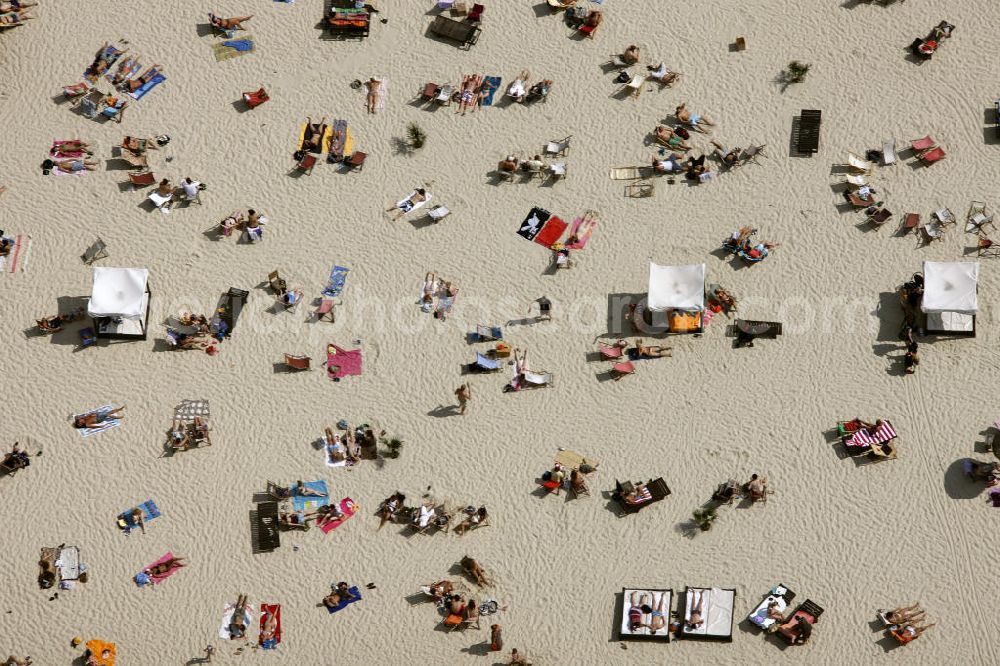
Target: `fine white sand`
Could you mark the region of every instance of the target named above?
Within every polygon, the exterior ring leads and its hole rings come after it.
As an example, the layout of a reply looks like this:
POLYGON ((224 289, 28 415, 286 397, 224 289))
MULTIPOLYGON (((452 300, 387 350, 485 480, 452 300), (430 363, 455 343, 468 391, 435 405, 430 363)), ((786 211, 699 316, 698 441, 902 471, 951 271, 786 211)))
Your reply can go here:
POLYGON ((926 664, 980 662, 995 628, 988 574, 997 541, 980 487, 964 481, 956 462, 973 453, 996 413, 996 269, 983 260, 978 338, 923 344, 917 375, 902 377, 895 288, 927 260, 958 260, 975 241, 962 230, 969 202, 996 192, 998 139, 987 112, 997 94, 991 50, 1000 11, 987 0, 942 5, 702 1, 682 4, 605 0, 605 22, 594 40, 580 40, 542 5, 510 0, 488 2, 479 43, 467 52, 426 36, 432 2, 384 0, 386 18, 363 43, 320 41, 321 2, 218 2, 212 9, 224 17, 251 13, 257 53, 223 62, 213 60, 204 7, 180 0, 153 3, 43 2, 34 21, 0 35, 2 145, 0 229, 33 237, 27 272, 2 276, 3 444, 29 441, 45 453, 2 486, 0 651, 34 655, 36 664, 69 663, 72 636, 115 641, 121 664, 183 664, 212 643, 225 664, 239 643, 220 644, 217 633, 223 605, 241 594, 283 606, 283 642, 276 655, 243 654, 250 663, 494 664, 517 646, 537 664, 734 663, 875 663, 894 645, 871 626, 876 609, 920 601, 937 627, 888 658, 926 664), (784 321, 785 336, 734 351, 720 315, 702 337, 673 337, 674 358, 638 363, 636 376, 606 382, 607 364, 588 360, 606 327, 608 294, 645 292, 649 259, 664 264, 705 262, 709 278, 737 294, 744 317, 784 321), (738 621, 779 581, 827 609, 808 646, 787 649, 740 625, 730 643, 617 644, 616 595, 623 588, 735 587, 738 621), (682 101, 719 123, 713 136, 728 144, 766 143, 770 157, 697 187, 657 180, 654 199, 629 199, 607 168, 649 163, 648 132, 682 101), (91 272, 77 257, 99 235, 111 249, 104 266, 148 267, 153 294, 150 340, 75 349, 77 324, 52 338, 25 335, 35 320, 90 294, 91 272), (249 513, 265 482, 320 479, 363 505, 360 514, 333 533, 286 534, 278 552, 251 554, 249 513), (162 63, 169 81, 129 107, 122 124, 87 121, 58 100, 61 86, 76 82, 101 43, 123 38, 145 64, 162 63), (494 578, 506 651, 487 653, 489 629, 442 633, 432 604, 413 604, 419 585, 450 576, 465 553, 477 558, 494 578), (931 133, 949 158, 925 169, 909 154, 871 178, 896 219, 878 232, 865 229, 834 187, 845 154, 931 133), (507 339, 558 380, 551 390, 503 394, 507 373, 471 377, 474 398, 465 417, 446 415, 474 349, 463 337, 476 323, 506 324, 507 339), (450 106, 430 112, 412 101, 427 81, 458 83, 464 73, 501 74, 505 88, 522 68, 556 81, 547 104, 490 107, 462 118, 450 106), (407 538, 372 516, 380 500, 399 488, 415 503, 429 486, 437 500, 488 506, 494 525, 470 534, 407 538), (151 213, 111 155, 124 134, 173 137, 150 161, 157 178, 191 176, 208 184, 203 206, 151 213), (252 292, 235 333, 216 356, 163 350, 164 318, 185 309, 209 312, 230 285, 252 292), (310 176, 288 177, 300 125, 307 116, 349 119, 357 148, 370 154, 365 170, 347 175, 322 162, 310 176), (330 470, 312 444, 340 418, 375 422, 407 441, 400 459, 330 470), (601 222, 573 270, 547 274, 549 252, 514 233, 534 204, 569 220, 591 208, 601 222), (825 435, 838 418, 890 418, 900 434, 900 459, 863 467, 841 457, 825 435), (264 278, 274 268, 315 299, 335 262, 352 268, 335 324, 305 322, 309 308, 275 316, 264 278), (623 100, 600 65, 631 42, 685 75, 678 86, 623 100), (712 531, 686 539, 681 528, 721 480, 766 473, 775 492, 765 507, 725 508, 712 531), (568 179, 553 186, 493 183, 489 173, 507 151, 527 155, 572 134, 568 179), (601 460, 590 498, 537 497, 535 481, 561 445, 601 460), (209 398, 214 410, 214 447, 160 458, 174 406, 184 398, 209 398), (54 599, 35 585, 39 547, 78 544, 91 581, 54 599), (333 384, 322 369, 291 375, 274 371, 284 352, 311 355, 317 367, 330 341, 351 349, 358 338, 364 353, 364 375, 333 384), (637 515, 617 519, 603 494, 616 480, 663 476, 674 494, 637 515), (54 137, 95 143, 101 169, 80 177, 42 177, 38 167, 54 137), (382 209, 424 183, 454 214, 434 227, 387 221, 382 209), (716 252, 721 239, 743 223, 782 246, 752 269, 731 265, 716 252), (962 219, 942 241, 923 249, 894 228, 905 212, 929 213, 947 205, 962 219), (204 231, 241 206, 259 209, 271 220, 259 245, 212 239, 204 231), (462 292, 448 322, 437 322, 413 304, 428 269, 456 282, 462 292), (811 158, 789 157, 791 119, 804 107, 824 110, 820 152, 811 158), (122 426, 82 440, 65 417, 107 403, 128 405, 122 426), (908 62, 905 47, 944 17, 959 27, 931 62, 908 62), (137 590, 130 576, 169 550, 191 563, 154 590, 137 590), (115 514, 151 496, 164 513, 143 534, 120 535, 115 514), (366 599, 333 616, 315 607, 332 581, 360 584, 366 599), (391 79, 387 109, 372 117, 349 82, 373 75, 391 79), (782 91, 774 79, 792 58, 813 63, 807 81, 782 91), (398 142, 412 120, 424 127, 428 144, 413 156, 398 153, 398 142), (556 305, 552 323, 521 323, 532 300, 546 294, 556 305), (235 100, 264 84, 273 99, 242 114, 235 100), (728 44, 744 34, 749 50, 731 53, 728 44))

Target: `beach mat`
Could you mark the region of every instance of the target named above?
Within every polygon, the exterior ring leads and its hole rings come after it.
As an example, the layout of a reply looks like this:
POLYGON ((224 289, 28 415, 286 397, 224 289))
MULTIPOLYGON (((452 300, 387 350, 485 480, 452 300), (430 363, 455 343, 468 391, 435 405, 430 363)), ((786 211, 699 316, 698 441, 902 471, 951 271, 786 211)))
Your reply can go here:
POLYGON ((336 613, 351 604, 361 600, 361 595, 359 590, 356 586, 352 586, 348 589, 352 596, 350 600, 341 601, 337 606, 331 607, 327 607, 328 613, 331 614, 336 613))
POLYGON ((559 239, 568 226, 564 221, 545 210, 535 206, 529 212, 516 233, 527 240, 533 241, 548 248, 559 239))
POLYGON ((339 527, 349 519, 354 516, 358 509, 358 507, 350 496, 340 500, 339 507, 344 516, 341 520, 329 521, 320 526, 320 530, 325 534, 339 527))
POLYGON ((79 548, 74 546, 62 547, 54 563, 59 573, 59 577, 61 581, 73 581, 78 579, 80 574, 80 557, 79 548))
POLYGON ((166 80, 166 76, 159 72, 154 78, 146 82, 144 85, 137 89, 128 93, 134 100, 140 100, 149 92, 157 86, 166 80))
MULTIPOLYGON (((348 460, 346 456, 343 460, 333 460, 331 456, 330 451, 324 439, 323 452, 325 462, 327 467, 344 467, 348 466, 348 460)), ((342 444, 346 449, 346 444, 342 443, 342 444)))
POLYGON ((488 76, 483 78, 483 85, 487 85, 488 94, 482 99, 481 106, 492 106, 496 91, 500 88, 502 80, 500 76, 488 76))
POLYGON ((252 53, 256 50, 256 45, 252 35, 247 35, 239 39, 228 40, 221 42, 216 42, 212 44, 212 48, 216 61, 223 61, 252 53))
MULTIPOLYGON (((107 420, 92 428, 76 428, 82 437, 87 437, 94 434, 102 432, 120 425, 121 419, 115 419, 107 420)), ((113 406, 109 404, 82 414, 75 414, 71 420, 72 422, 78 416, 85 416, 91 414, 96 414, 102 412, 110 412, 113 406)))
POLYGON ((360 376, 362 373, 362 355, 360 349, 354 350, 345 350, 333 344, 329 344, 327 350, 327 361, 326 361, 328 376, 332 379, 337 380, 345 376, 360 376))
POLYGON ((632 180, 649 177, 653 174, 653 167, 636 167, 625 167, 611 168, 609 174, 611 179, 616 180, 632 180))
POLYGON ((147 584, 153 585, 162 582, 171 576, 182 567, 175 566, 165 573, 151 576, 145 573, 145 570, 166 562, 174 557, 172 552, 168 552, 146 567, 134 577, 135 582, 141 587, 147 584))
MULTIPOLYGON (((224 611, 219 631, 219 637, 228 640, 232 639, 229 628, 235 611, 235 603, 229 603, 224 605, 224 611)), ((251 627, 253 622, 253 615, 256 611, 255 605, 248 602, 244 611, 245 616, 244 619, 246 627, 251 627)))
POLYGON ((578 470, 581 465, 585 463, 595 468, 599 467, 599 462, 595 460, 570 450, 564 450, 559 452, 554 456, 554 461, 569 469, 574 469, 578 470))
POLYGON ((323 497, 308 495, 294 495, 292 499, 295 512, 314 511, 321 506, 325 506, 329 504, 328 490, 327 485, 325 480, 316 480, 318 481, 303 482, 303 486, 319 492, 327 494, 323 497))
POLYGON ((264 650, 276 649, 281 640, 281 604, 264 604, 262 603, 260 607, 260 627, 259 644, 264 650), (266 618, 268 613, 272 613, 276 621, 276 625, 273 637, 265 640, 263 636, 266 618))
POLYGON ((322 293, 324 296, 333 297, 339 296, 342 292, 345 285, 348 274, 351 269, 343 266, 335 265, 331 270, 329 275, 327 284, 322 293))
POLYGON ((379 80, 381 84, 376 107, 379 110, 384 110, 386 107, 387 99, 389 91, 389 77, 383 77, 379 80))
MULTIPOLYGON (((161 515, 161 513, 153 500, 149 499, 136 507, 142 511, 143 515, 142 519, 144 524, 149 522, 161 515)), ((137 523, 133 521, 131 514, 132 509, 129 509, 119 514, 118 518, 120 527, 124 526, 123 529, 132 529, 137 527, 137 523)))
POLYGON ((14 237, 14 245, 8 256, 0 257, 0 273, 10 273, 25 272, 27 268, 28 258, 31 241, 31 237, 27 235, 18 235, 14 237))

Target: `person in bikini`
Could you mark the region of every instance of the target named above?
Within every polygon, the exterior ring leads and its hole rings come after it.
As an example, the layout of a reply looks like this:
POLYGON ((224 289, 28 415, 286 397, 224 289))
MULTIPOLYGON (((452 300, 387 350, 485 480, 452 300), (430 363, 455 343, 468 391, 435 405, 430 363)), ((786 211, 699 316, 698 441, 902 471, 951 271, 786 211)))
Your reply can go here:
POLYGON ((133 92, 140 88, 158 75, 160 65, 153 65, 138 77, 129 80, 124 84, 128 91, 133 92))
POLYGON ((208 15, 212 26, 221 31, 236 30, 245 30, 242 23, 251 19, 254 15, 229 18, 221 18, 210 12, 208 15))
POLYGON ((703 613, 704 591, 692 592, 694 601, 690 609, 689 618, 686 623, 686 629, 690 631, 696 630, 704 624, 703 613))

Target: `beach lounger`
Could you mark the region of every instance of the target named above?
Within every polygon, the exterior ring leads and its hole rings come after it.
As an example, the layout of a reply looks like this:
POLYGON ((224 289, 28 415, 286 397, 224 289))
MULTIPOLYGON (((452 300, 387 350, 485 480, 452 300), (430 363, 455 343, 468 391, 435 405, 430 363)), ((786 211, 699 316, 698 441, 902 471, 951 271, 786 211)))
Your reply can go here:
POLYGON ((757 158, 760 157, 768 157, 765 152, 766 144, 763 144, 759 146, 752 145, 745 149, 739 159, 745 163, 748 161, 753 163, 759 165, 757 158))
POLYGON ((683 623, 678 637, 725 641, 732 641, 736 589, 706 588, 694 588, 688 587, 685 592, 684 599, 683 623), (693 627, 689 624, 693 605, 696 599, 701 602, 701 610, 700 614, 703 621, 698 627, 693 627))
POLYGON ((883 146, 882 150, 883 154, 883 165, 886 166, 896 164, 897 160, 895 139, 891 139, 883 142, 883 146))
POLYGON ((672 589, 638 588, 623 588, 621 613, 616 624, 618 638, 625 640, 657 640, 669 642, 671 638, 670 617, 672 613, 673 597, 672 589), (655 631, 651 629, 652 621, 652 613, 644 612, 643 605, 650 609, 659 608, 661 604, 664 609, 663 627, 655 631), (634 597, 637 602, 636 606, 631 605, 634 597))
POLYGON ((869 198, 863 199, 853 192, 847 192, 847 200, 854 206, 860 208, 865 208, 871 206, 876 205, 876 201, 873 195, 869 195, 869 198))
POLYGON ((546 155, 559 156, 565 156, 568 152, 571 136, 569 136, 559 141, 549 141, 546 145, 544 151, 546 155))
POLYGON ((991 225, 993 216, 986 214, 986 206, 985 202, 977 201, 973 201, 967 214, 966 233, 974 232, 980 233, 986 225, 991 225))
POLYGON ((284 356, 286 366, 295 371, 310 370, 311 357, 305 356, 298 356, 286 354, 284 356))
POLYGON ((268 274, 268 283, 273 293, 280 296, 287 292, 287 284, 285 280, 279 276, 279 271, 275 270, 268 274))
POLYGON ((821 111, 804 109, 800 112, 796 151, 802 154, 818 152, 820 133, 821 120, 822 116, 821 111))
POLYGON ((934 139, 928 135, 925 137, 911 141, 911 148, 915 154, 920 154, 936 147, 937 145, 934 139))
POLYGON ((491 342, 503 340, 503 334, 502 327, 496 326, 477 325, 475 332, 470 333, 468 337, 470 342, 491 342))
POLYGON ((365 6, 360 7, 352 0, 331 0, 324 24, 327 39, 340 39, 353 38, 364 39, 369 35, 371 18, 371 13, 365 6))
POLYGON ((818 622, 824 610, 812 601, 808 599, 797 607, 795 611, 786 621, 779 625, 776 632, 789 644, 795 644, 795 640, 797 636, 794 626, 800 619, 807 621, 814 625, 818 622))
POLYGON ((934 212, 933 215, 939 223, 939 224, 943 226, 957 224, 957 217, 947 208, 943 208, 934 212))
POLYGON ((475 361, 470 364, 469 370, 473 372, 493 372, 501 370, 500 362, 495 359, 491 359, 484 355, 477 352, 475 361))
POLYGON ((672 493, 661 476, 644 484, 637 485, 630 482, 616 482, 616 488, 612 495, 612 499, 616 500, 620 505, 623 514, 638 513, 642 508, 663 499, 672 493), (626 501, 625 497, 633 492, 635 493, 635 500, 631 502, 626 501))
POLYGON ((429 28, 430 32, 435 35, 456 41, 460 44, 462 48, 468 49, 478 41, 481 31, 478 25, 471 23, 467 23, 455 20, 442 15, 436 15, 429 28))
POLYGON ((440 88, 434 98, 435 102, 443 106, 451 106, 452 98, 456 90, 454 86, 450 84, 446 84, 440 88))
POLYGON ((441 89, 441 85, 431 82, 425 84, 420 96, 421 99, 427 101, 431 101, 435 99, 441 89))
POLYGON ((624 351, 627 344, 625 340, 619 340, 613 345, 599 345, 599 352, 603 360, 611 360, 623 358, 625 352, 624 351))
POLYGON ((870 174, 874 166, 871 162, 863 159, 850 152, 848 154, 847 166, 852 170, 865 174, 870 174))
POLYGON ((610 169, 610 178, 614 180, 637 180, 643 178, 647 178, 654 173, 652 166, 633 166, 631 167, 620 167, 610 169))
POLYGON ((103 106, 104 94, 100 90, 92 89, 85 96, 80 99, 79 107, 83 116, 89 119, 95 119, 103 106))
POLYGON ((619 381, 623 376, 634 374, 635 370, 634 364, 630 361, 626 361, 613 364, 610 370, 612 378, 619 381))
POLYGON ((551 179, 556 180, 564 178, 567 173, 566 162, 554 162, 548 166, 548 173, 551 179))
POLYGON ((95 261, 109 256, 105 242, 99 238, 83 253, 82 257, 83 263, 90 265, 95 261))
POLYGON ((223 305, 212 319, 212 329, 214 333, 218 328, 218 322, 225 324, 226 328, 224 332, 225 337, 230 337, 249 295, 248 291, 232 287, 225 293, 223 305))
POLYGON ((941 224, 935 221, 920 227, 921 233, 925 244, 929 244, 935 240, 941 240, 944 234, 944 230, 941 224))
POLYGON ((155 184, 156 180, 154 174, 151 172, 147 171, 138 174, 132 173, 129 174, 129 179, 133 187, 134 188, 151 186, 155 184))
POLYGON ((944 149, 940 147, 936 147, 918 155, 918 159, 926 165, 930 165, 945 158, 946 156, 944 149))
POLYGON ((777 584, 755 609, 748 615, 747 620, 756 626, 762 629, 767 630, 777 622, 776 618, 769 617, 769 610, 772 603, 776 605, 776 610, 784 616, 785 611, 795 597, 795 593, 782 584, 777 584))

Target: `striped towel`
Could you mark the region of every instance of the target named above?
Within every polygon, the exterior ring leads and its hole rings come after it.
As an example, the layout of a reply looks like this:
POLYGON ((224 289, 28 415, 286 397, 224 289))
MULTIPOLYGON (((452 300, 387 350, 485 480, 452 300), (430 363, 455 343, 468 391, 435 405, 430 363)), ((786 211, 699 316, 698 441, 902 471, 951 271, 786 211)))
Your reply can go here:
POLYGON ((9 273, 26 272, 31 237, 27 235, 19 235, 14 237, 14 245, 8 255, 4 257, 0 257, 0 273, 9 273))
MULTIPOLYGON (((92 428, 79 428, 77 429, 81 436, 86 437, 115 427, 120 425, 121 419, 108 419, 92 428)), ((83 416, 93 414, 108 413, 114 408, 109 404, 83 414, 74 415, 74 419, 78 416, 83 416)))
POLYGON ((872 433, 863 429, 856 432, 847 443, 848 446, 865 447, 869 447, 876 443, 880 444, 894 439, 897 435, 891 424, 887 421, 883 421, 872 433))

